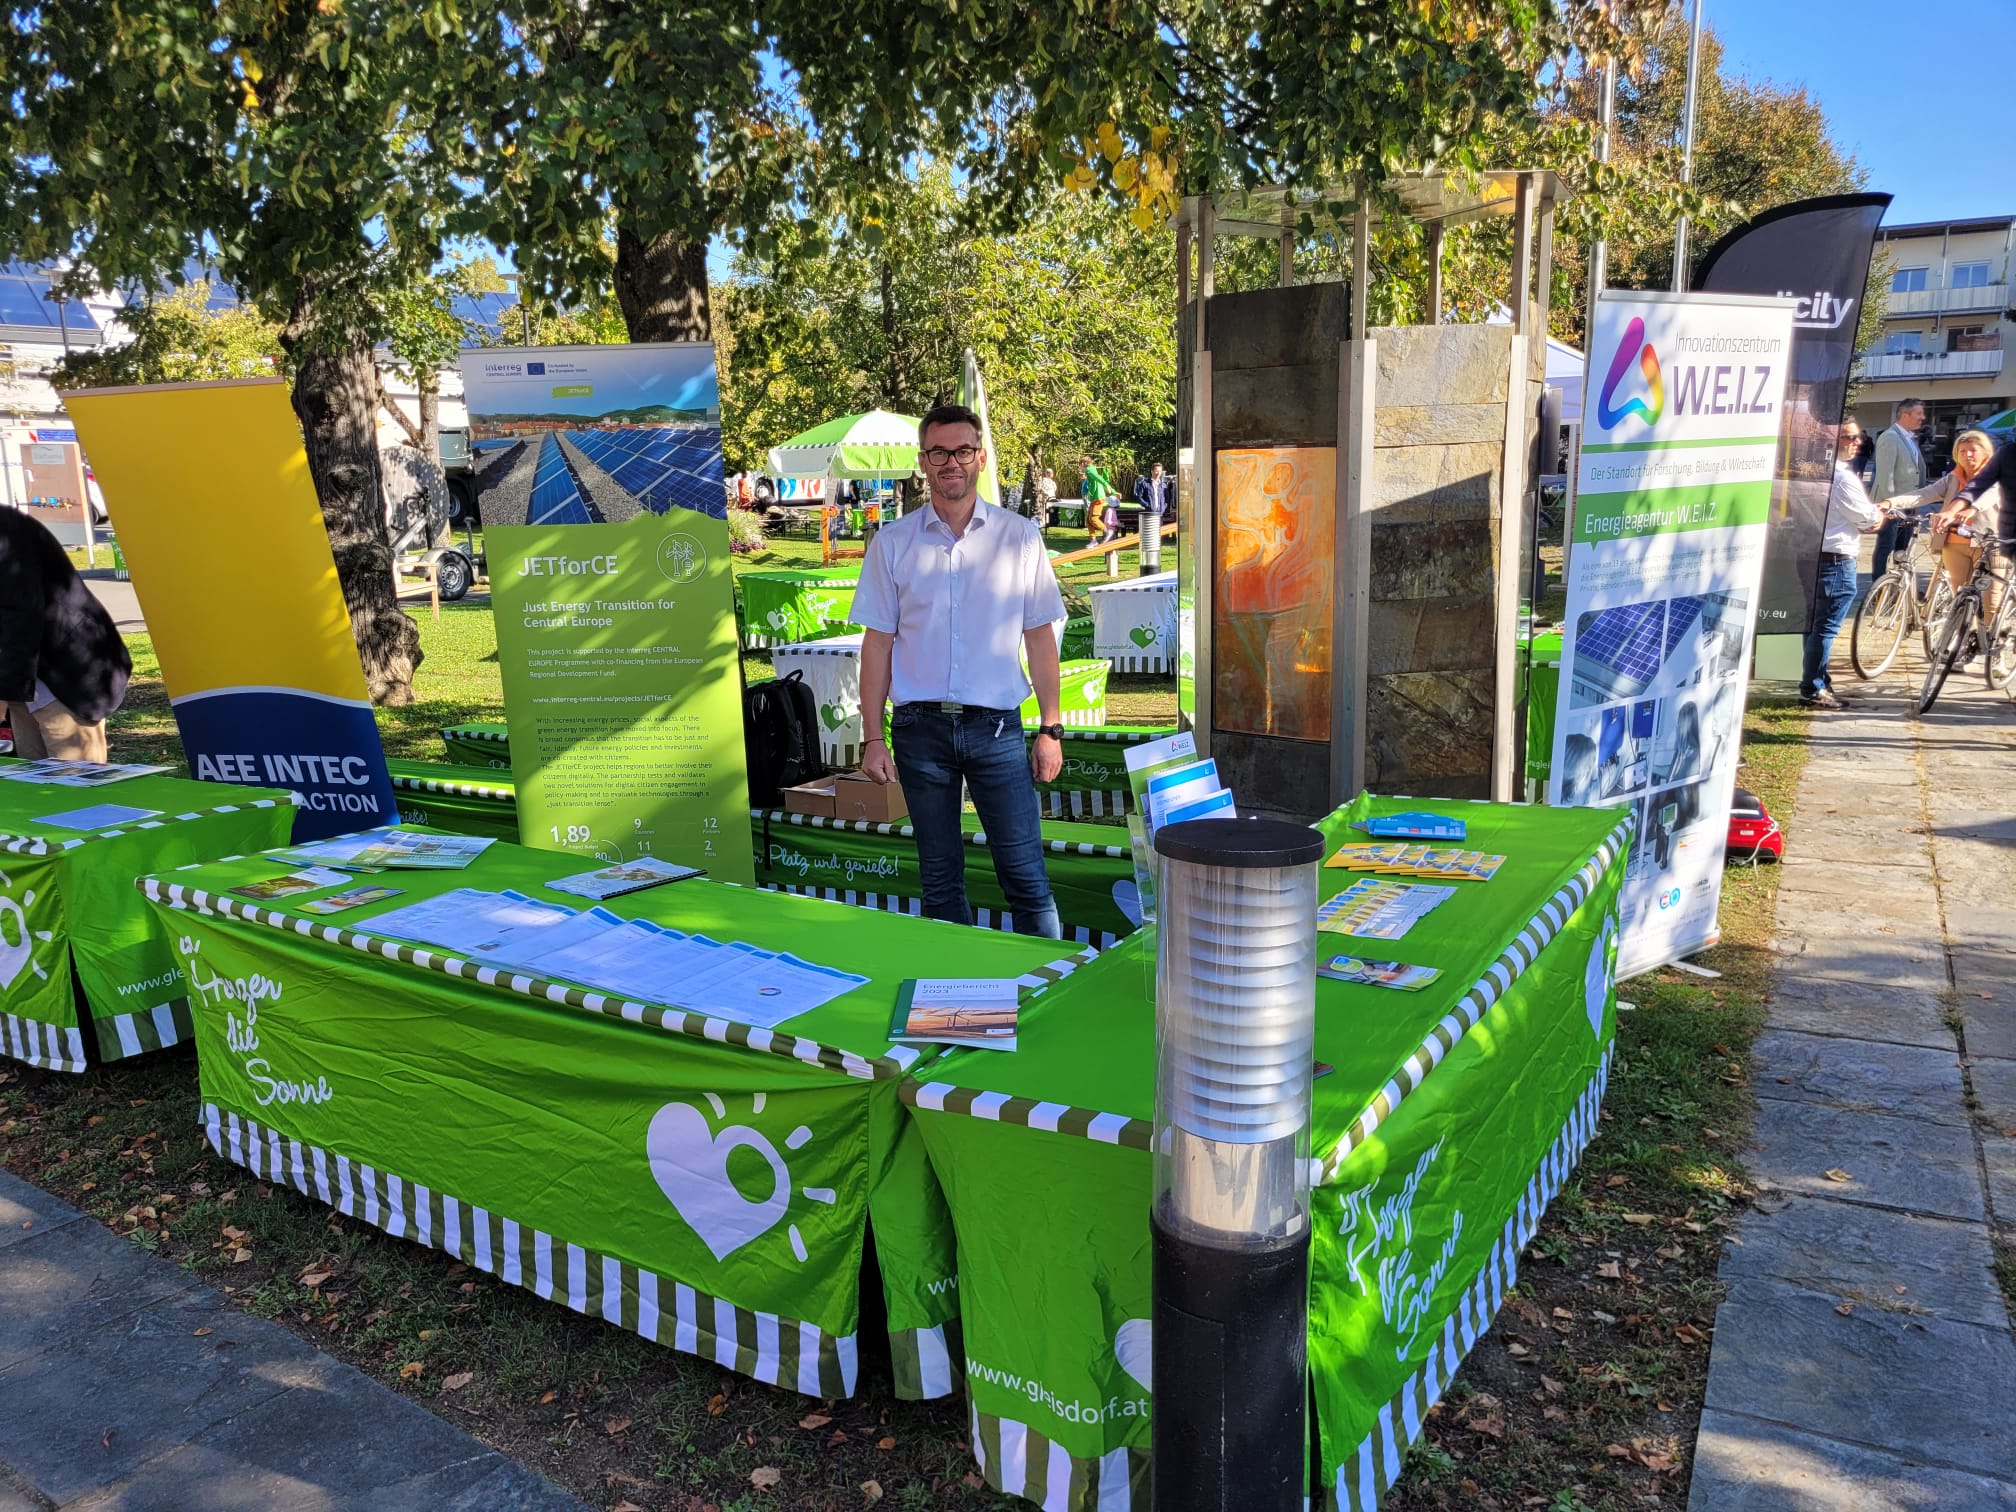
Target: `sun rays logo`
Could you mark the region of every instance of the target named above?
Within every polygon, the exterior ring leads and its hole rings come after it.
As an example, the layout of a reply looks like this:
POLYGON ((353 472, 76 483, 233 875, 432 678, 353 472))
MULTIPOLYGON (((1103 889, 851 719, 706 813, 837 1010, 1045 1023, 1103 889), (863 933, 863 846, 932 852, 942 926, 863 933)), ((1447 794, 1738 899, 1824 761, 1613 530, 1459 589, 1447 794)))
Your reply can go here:
MULTIPOLYGON (((791 1204, 793 1183, 783 1155, 768 1137, 749 1125, 726 1124, 728 1108, 721 1096, 705 1092, 704 1100, 722 1127, 717 1131, 699 1108, 687 1102, 668 1102, 651 1120, 645 1145, 652 1174, 670 1204, 719 1261, 770 1234, 785 1219, 791 1204)), ((791 1252, 801 1264, 808 1260, 808 1250, 797 1222, 786 1227, 791 1252)), ((809 1127, 800 1124, 782 1139, 786 1150, 799 1151, 814 1137, 809 1127)), ((834 1189, 808 1186, 798 1189, 803 1199, 830 1206, 838 1200, 834 1189)), ((767 1095, 758 1092, 751 1097, 751 1120, 763 1113, 767 1095)))
POLYGON ((1646 338, 1644 320, 1635 316, 1630 321, 1612 361, 1599 398, 1599 420, 1604 429, 1613 429, 1631 414, 1641 415, 1648 426, 1656 424, 1663 414, 1664 398, 1662 372, 1655 349, 1646 338), (1619 406, 1613 404, 1617 391, 1635 352, 1650 400, 1632 397, 1619 406))
POLYGON ((32 970, 40 979, 49 980, 49 971, 35 958, 36 942, 53 943, 53 932, 31 930, 26 910, 36 902, 36 893, 26 889, 18 900, 12 895, 13 881, 6 873, 0 871, 0 990, 11 988, 24 971, 32 970))

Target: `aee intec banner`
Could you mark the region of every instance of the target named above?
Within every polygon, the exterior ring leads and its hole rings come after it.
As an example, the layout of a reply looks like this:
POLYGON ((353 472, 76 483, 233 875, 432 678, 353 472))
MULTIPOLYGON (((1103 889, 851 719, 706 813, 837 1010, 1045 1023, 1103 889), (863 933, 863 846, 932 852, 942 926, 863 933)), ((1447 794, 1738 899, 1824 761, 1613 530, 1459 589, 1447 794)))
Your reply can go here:
POLYGON ((1773 482, 1779 469, 1781 424, 1794 306, 1790 299, 1620 292, 1600 294, 1591 324, 1583 433, 1568 561, 1563 661, 1549 797, 1552 804, 1630 807, 1636 819, 1623 892, 1620 975, 1648 969, 1714 944, 1730 801, 1740 752, 1742 715, 1773 482))

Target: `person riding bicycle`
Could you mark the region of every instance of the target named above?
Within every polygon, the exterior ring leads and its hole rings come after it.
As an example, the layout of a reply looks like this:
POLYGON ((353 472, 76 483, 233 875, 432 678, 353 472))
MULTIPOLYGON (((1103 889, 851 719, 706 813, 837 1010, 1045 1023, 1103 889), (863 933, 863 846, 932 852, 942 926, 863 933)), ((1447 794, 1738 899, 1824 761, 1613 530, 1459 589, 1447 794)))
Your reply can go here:
MULTIPOLYGON (((1964 506, 1974 509, 1972 531, 1977 540, 1983 536, 1989 520, 1994 518, 1994 535, 2004 540, 2016 537, 2016 439, 2002 444, 1993 455, 1953 496, 1947 509, 1955 511, 1964 506), (1993 498, 1999 492, 1999 512, 1994 509, 1993 498)), ((1984 609, 1987 623, 1992 623, 1996 605, 1984 592, 1984 609)), ((1987 589, 1999 598, 2001 584, 1991 580, 1987 589)), ((2000 559, 2007 560, 2009 553, 2005 550, 1997 552, 2000 559)), ((1968 433, 1986 440, 1986 436, 1977 431, 1968 433)))
MULTIPOLYGON (((1979 429, 1961 431, 1952 444, 1953 467, 1944 476, 1918 489, 1900 493, 1882 501, 1885 510, 1898 510, 1934 504, 1941 506, 1928 522, 1934 535, 1941 543, 1941 561, 1950 585, 1956 593, 1969 581, 1986 545, 1987 535, 1999 512, 2000 490, 1992 484, 1971 504, 1958 497, 1994 457, 1994 443, 1979 429), (1964 535, 1956 528, 1965 526, 1970 533, 1964 535)), ((1991 579, 1984 593, 1984 613, 1991 622, 1999 601, 2001 584, 1991 579)))

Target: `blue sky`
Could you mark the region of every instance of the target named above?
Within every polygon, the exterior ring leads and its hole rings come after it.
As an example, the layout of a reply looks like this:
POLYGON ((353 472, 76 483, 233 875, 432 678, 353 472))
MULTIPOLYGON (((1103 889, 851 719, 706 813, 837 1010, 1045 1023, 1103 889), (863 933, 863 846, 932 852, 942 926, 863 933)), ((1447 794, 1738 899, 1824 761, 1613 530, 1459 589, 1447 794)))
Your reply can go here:
POLYGON ((1839 144, 1870 171, 1869 189, 1895 195, 1885 220, 1898 223, 2016 214, 2016 179, 2007 172, 2009 142, 1995 139, 2008 123, 2011 48, 2016 45, 2016 0, 1938 0, 1919 6, 1875 0, 1704 0, 1703 20, 1725 43, 1724 71, 1805 86, 1823 108, 1839 144))

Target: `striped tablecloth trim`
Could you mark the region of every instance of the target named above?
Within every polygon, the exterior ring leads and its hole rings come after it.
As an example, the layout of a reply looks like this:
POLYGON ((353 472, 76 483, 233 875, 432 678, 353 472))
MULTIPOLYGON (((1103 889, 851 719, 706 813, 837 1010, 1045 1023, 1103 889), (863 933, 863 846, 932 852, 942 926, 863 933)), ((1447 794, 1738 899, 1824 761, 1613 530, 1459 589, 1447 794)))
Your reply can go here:
POLYGON ((1377 1424, 1347 1461, 1336 1469, 1335 1482, 1324 1489, 1327 1512, 1377 1512, 1380 1496, 1399 1480, 1404 1449, 1420 1437, 1424 1420, 1456 1373, 1459 1364, 1489 1327, 1516 1281, 1520 1254, 1533 1237, 1546 1208, 1573 1171, 1587 1145, 1595 1137, 1615 1045, 1609 1047, 1508 1220, 1488 1260, 1447 1321, 1429 1357, 1378 1414, 1377 1424))
POLYGON ((138 832, 163 828, 173 824, 250 809, 303 805, 300 793, 290 792, 281 798, 251 800, 242 804, 220 804, 204 809, 146 820, 123 826, 95 831, 71 839, 52 840, 42 837, 0 835, 0 851, 33 856, 51 855, 70 851, 91 843, 138 832))
POLYGON ((852 1396, 858 1377, 856 1335, 830 1335, 811 1323, 738 1306, 608 1255, 572 1243, 445 1193, 299 1140, 206 1102, 200 1118, 205 1139, 219 1156, 387 1232, 439 1250, 546 1299, 637 1333, 652 1342, 700 1357, 765 1383, 823 1398, 852 1396))
POLYGON ((483 728, 475 725, 462 725, 442 728, 438 733, 445 742, 452 739, 463 739, 504 744, 509 740, 508 727, 504 729, 483 728))
MULTIPOLYGON (((923 1057, 916 1047, 895 1045, 879 1056, 867 1057, 820 1041, 667 1006, 641 1003, 556 982, 538 976, 472 962, 439 951, 265 908, 155 876, 135 881, 150 901, 178 910, 234 918, 334 944, 545 1003, 551 1003, 692 1037, 730 1044, 832 1069, 863 1080, 900 1078, 923 1057)), ((1041 991, 1072 973, 1098 952, 1091 949, 1033 968, 1018 979, 1026 991, 1041 991)))
POLYGON ((13 1059, 47 1070, 81 1074, 87 1069, 81 1032, 77 1027, 61 1026, 0 1011, 0 1050, 13 1059))
POLYGON ((395 790, 437 793, 481 799, 515 801, 516 795, 515 787, 501 787, 483 783, 454 781, 394 774, 390 777, 395 790))
POLYGON ((190 1039, 193 1034, 193 1024, 187 996, 181 997, 130 1013, 94 1019, 99 1059, 109 1062, 165 1049, 190 1039))
POLYGON ((984 1413, 969 1404, 970 1442, 983 1478, 994 1490, 1024 1498, 1048 1512, 1148 1512, 1150 1453, 1146 1448, 1117 1448, 1095 1458, 1074 1456, 1060 1444, 1021 1422, 984 1413))

